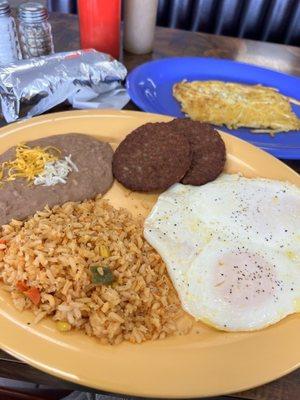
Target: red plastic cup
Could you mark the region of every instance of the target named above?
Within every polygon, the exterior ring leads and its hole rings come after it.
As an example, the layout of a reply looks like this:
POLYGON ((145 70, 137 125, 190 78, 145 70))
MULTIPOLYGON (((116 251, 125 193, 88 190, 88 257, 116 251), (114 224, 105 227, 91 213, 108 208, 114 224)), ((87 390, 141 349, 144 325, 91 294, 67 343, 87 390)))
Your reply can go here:
POLYGON ((83 49, 92 48, 109 54, 118 59, 120 55, 120 29, 121 7, 121 0, 78 0, 80 33, 81 47, 83 49))

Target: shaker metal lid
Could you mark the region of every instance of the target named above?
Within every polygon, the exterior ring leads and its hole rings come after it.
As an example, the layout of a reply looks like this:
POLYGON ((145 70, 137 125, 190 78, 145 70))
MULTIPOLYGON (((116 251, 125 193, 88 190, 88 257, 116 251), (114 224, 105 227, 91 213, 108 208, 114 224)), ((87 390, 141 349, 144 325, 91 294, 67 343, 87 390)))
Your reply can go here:
POLYGON ((18 11, 18 16, 21 21, 30 23, 43 21, 47 19, 48 17, 48 12, 46 6, 45 8, 42 4, 35 2, 27 2, 29 3, 24 3, 19 6, 18 11))
POLYGON ((10 14, 10 7, 8 1, 4 0, 4 1, 1 0, 0 3, 0 17, 3 16, 11 15, 10 14))

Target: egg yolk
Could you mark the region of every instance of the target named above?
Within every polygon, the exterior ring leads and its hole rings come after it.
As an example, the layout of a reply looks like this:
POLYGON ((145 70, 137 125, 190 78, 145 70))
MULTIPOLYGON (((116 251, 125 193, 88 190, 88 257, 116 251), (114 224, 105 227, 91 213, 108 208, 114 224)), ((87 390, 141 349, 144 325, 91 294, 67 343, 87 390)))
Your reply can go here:
POLYGON ((233 307, 244 308, 262 305, 272 297, 274 301, 278 300, 277 294, 283 282, 276 280, 275 270, 275 266, 267 262, 261 255, 247 252, 238 252, 234 253, 225 253, 215 266, 214 283, 214 287, 219 298, 226 303, 228 303, 233 307))

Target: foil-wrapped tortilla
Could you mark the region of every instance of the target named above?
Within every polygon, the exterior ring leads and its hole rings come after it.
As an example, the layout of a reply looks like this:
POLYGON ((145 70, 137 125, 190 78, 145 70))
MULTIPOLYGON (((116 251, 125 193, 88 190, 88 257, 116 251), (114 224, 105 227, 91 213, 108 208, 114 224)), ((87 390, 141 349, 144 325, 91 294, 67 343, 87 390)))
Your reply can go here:
POLYGON ((128 102, 129 98, 121 83, 127 75, 127 71, 124 65, 110 56, 93 50, 79 50, 71 52, 59 53, 42 57, 19 61, 0 67, 0 100, 2 114, 7 122, 12 122, 20 118, 28 118, 42 113, 67 100, 77 108, 97 108, 112 107, 121 108, 128 102))

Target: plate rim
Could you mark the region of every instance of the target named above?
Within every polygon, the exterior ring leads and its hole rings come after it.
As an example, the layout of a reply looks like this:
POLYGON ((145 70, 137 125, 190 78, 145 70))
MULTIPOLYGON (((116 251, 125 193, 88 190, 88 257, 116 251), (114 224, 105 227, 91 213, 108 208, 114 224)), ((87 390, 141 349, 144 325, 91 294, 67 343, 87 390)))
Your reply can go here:
MULTIPOLYGON (((18 129, 22 130, 23 126, 29 125, 33 122, 39 123, 44 120, 52 120, 56 118, 60 119, 71 118, 75 116, 84 118, 94 114, 101 116, 107 115, 114 116, 122 114, 136 117, 140 116, 143 120, 148 114, 162 119, 165 118, 174 118, 171 116, 168 117, 157 114, 146 113, 138 111, 119 111, 107 109, 108 110, 92 110, 70 111, 54 113, 41 116, 28 120, 18 122, 4 127, 0 129, 0 138, 8 134, 12 133, 18 129)), ((3 340, 0 334, 0 348, 12 355, 24 361, 30 365, 52 375, 87 387, 91 387, 86 378, 80 378, 80 381, 66 377, 66 371, 58 370, 54 370, 48 365, 44 365, 42 361, 30 358, 30 356, 23 355, 14 350, 7 345, 3 344, 3 340)), ((222 394, 228 394, 243 390, 247 390, 277 379, 295 370, 300 366, 300 362, 281 372, 271 379, 266 378, 258 382, 256 386, 240 386, 236 389, 232 389, 227 391, 223 391, 222 394)), ((263 152, 266 157, 274 158, 274 157, 257 147, 232 135, 225 133, 225 135, 231 137, 236 141, 245 142, 249 146, 254 147, 256 151, 263 152)), ((149 393, 148 394, 132 391, 127 394, 133 396, 153 397, 153 394, 149 393)), ((104 393, 115 393, 120 395, 124 395, 124 391, 100 389, 98 385, 99 390, 104 393)), ((166 394, 159 397, 161 398, 183 398, 182 394, 166 394)), ((292 169, 279 160, 276 160, 288 170, 297 176, 299 175, 292 169)), ((195 394, 193 395, 189 395, 188 398, 199 398, 199 394, 195 394)), ((221 395, 221 393, 216 391, 207 395, 221 395)))

